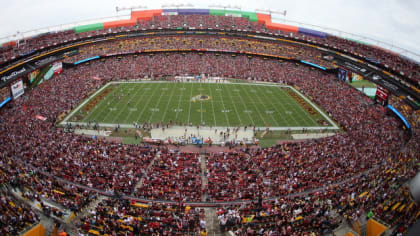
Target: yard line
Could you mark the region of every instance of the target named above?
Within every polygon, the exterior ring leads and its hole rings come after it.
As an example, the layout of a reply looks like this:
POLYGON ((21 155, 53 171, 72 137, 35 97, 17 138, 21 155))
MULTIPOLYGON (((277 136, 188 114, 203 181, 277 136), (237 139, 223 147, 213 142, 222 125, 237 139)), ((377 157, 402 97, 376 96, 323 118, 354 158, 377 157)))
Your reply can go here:
MULTIPOLYGON (((161 93, 158 100, 156 104, 158 105, 159 104, 163 94, 165 93, 163 92, 161 92, 161 93)), ((149 119, 149 124, 151 121, 153 116, 156 111, 152 111, 149 119)), ((168 89, 168 87, 164 87, 167 89, 168 89)), ((166 85, 168 85, 167 83, 166 85)))
POLYGON ((159 86, 155 86, 157 87, 153 90, 153 92, 152 96, 150 96, 142 110, 137 120, 136 119, 136 124, 142 116, 143 112, 147 109, 149 109, 149 107, 148 106, 153 97, 153 96, 158 89, 159 89, 161 84, 159 83, 158 82, 159 86))
MULTIPOLYGON (((115 107, 117 107, 117 109, 121 109, 120 113, 121 112, 124 110, 122 105, 118 105, 121 103, 124 103, 126 101, 126 97, 124 96, 123 98, 116 102, 115 107)), ((125 93, 126 89, 125 86, 122 86, 122 89, 119 85, 119 91, 117 92, 121 92, 125 93)), ((107 117, 113 112, 108 112, 102 120, 104 122, 106 122, 107 117)), ((110 123, 114 123, 113 121, 110 123)), ((114 106, 113 104, 110 105, 114 106)), ((105 108, 104 110, 106 110, 105 108)))
MULTIPOLYGON (((254 107, 256 112, 257 112, 261 119, 265 124, 269 124, 267 122, 261 114, 258 109, 255 105, 255 103, 252 103, 254 107)), ((248 89, 244 89, 244 90, 248 97, 249 97, 247 90, 248 89)))
MULTIPOLYGON (((128 106, 129 105, 125 106, 123 110, 121 110, 120 114, 119 114, 116 116, 116 120, 118 123, 125 123, 125 120, 130 117, 127 115, 123 121, 121 122, 120 121, 119 116, 120 118, 121 114, 125 115, 125 113, 121 112, 129 108, 128 106)), ((133 96, 132 94, 130 95, 131 97, 129 101, 131 103, 132 100, 137 98, 137 94, 142 90, 137 88, 137 84, 133 84, 135 85, 135 89, 137 90, 135 94, 133 96)), ((129 113, 133 112, 129 110, 129 113)), ((141 88, 143 85, 144 84, 141 84, 141 88)), ((115 122, 114 120, 113 122, 115 122)))
MULTIPOLYGON (((100 109, 99 108, 105 105, 104 104, 105 103, 100 104, 97 104, 97 107, 96 105, 83 120, 84 121, 88 121, 91 119, 87 119, 93 116, 93 117, 91 120, 95 120, 93 119, 97 117, 97 115, 102 113, 104 109, 100 109), (97 113, 94 111, 98 110, 101 111, 97 113)), ((95 97, 99 95, 103 92, 101 90, 101 92, 95 95, 91 96, 88 100, 87 104, 95 97)), ((110 95, 116 92, 118 89, 114 88, 110 94, 108 95, 110 95)), ((83 108, 83 106, 79 108, 83 108)), ((104 101, 106 100, 105 98, 104 101)), ((111 86, 110 84, 109 86, 111 86)), ((108 87, 107 85, 106 87, 108 87)), ((105 87, 104 88, 105 90, 105 87)), ((108 99, 108 96, 107 97, 108 99)))
POLYGON ((164 122, 166 115, 169 105, 172 100, 173 95, 176 90, 177 86, 177 84, 176 82, 170 97, 169 99, 166 107, 162 118, 161 121, 164 122))
MULTIPOLYGON (((238 92, 238 94, 241 100, 242 104, 246 109, 247 110, 249 110, 250 111, 248 107, 247 107, 245 102, 244 102, 240 92, 238 92)), ((249 114, 251 113, 247 113, 253 125, 255 125, 255 123, 251 115, 249 114)), ((237 85, 238 84, 234 84, 235 89, 237 85)))
POLYGON ((191 83, 191 92, 189 100, 189 107, 188 120, 187 125, 191 124, 190 123, 191 108, 191 102, 193 101, 191 101, 193 89, 194 83, 191 83))
POLYGON ((239 126, 243 125, 245 126, 242 121, 237 110, 235 103, 233 100, 232 93, 231 95, 230 89, 227 90, 230 92, 228 92, 231 99, 229 100, 231 100, 235 110, 235 112, 238 118, 240 123, 239 126))
MULTIPOLYGON (((305 113, 303 114, 307 114, 307 112, 299 105, 301 104, 298 104, 298 108, 303 112, 305 113)), ((319 124, 311 117, 313 116, 309 114, 309 118, 314 122, 315 125, 319 124)), ((280 90, 284 95, 285 93, 284 91, 280 89, 280 90)), ((297 101, 292 98, 294 102, 298 103, 297 102, 297 101)), ((305 119, 304 122, 305 123, 307 124, 308 123, 305 119)), ((286 95, 290 97, 290 95, 286 94, 286 95)), ((311 125, 313 124, 309 124, 309 126, 311 125)), ((299 94, 298 94, 299 96, 301 95, 299 94)))
MULTIPOLYGON (((200 116, 201 114, 200 121, 200 125, 204 124, 203 123, 203 112, 202 101, 200 98, 200 116)), ((202 89, 201 91, 202 85, 201 87, 201 82, 199 82, 200 86, 200 91, 199 89, 200 93, 200 97, 202 95, 201 93, 202 89)))
MULTIPOLYGON (((134 106, 136 108, 137 108, 139 103, 143 102, 143 97, 145 96, 146 92, 143 91, 142 95, 141 96, 139 100, 138 98, 138 100, 134 106)), ((139 83, 141 84, 141 88, 138 89, 136 88, 138 90, 136 94, 137 95, 138 92, 142 91, 144 85, 145 87, 146 83, 139 83)), ((136 97, 138 96, 134 96, 136 97)))
MULTIPOLYGON (((221 91, 220 93, 221 101, 222 101, 223 109, 226 111, 226 107, 225 107, 222 95, 221 91)), ((222 112, 226 115, 225 116, 226 120, 228 124, 228 128, 230 125, 229 120, 227 114, 227 112, 222 112)), ((219 88, 219 84, 217 84, 218 89, 219 88)))
POLYGON ((181 92, 182 90, 182 92, 179 99, 178 104, 176 115, 175 120, 176 122, 178 117, 179 112, 180 114, 179 109, 182 98, 184 96, 185 84, 187 83, 182 83, 183 86, 181 92))
MULTIPOLYGON (((211 100, 211 102, 213 111, 214 123, 215 128, 217 125, 215 112, 214 107, 213 99, 209 99, 211 100)), ((212 91, 211 93, 212 89, 210 84, 209 86, 210 96, 213 98, 212 91)))
MULTIPOLYGON (((264 108, 265 109, 267 109, 265 104, 266 104, 266 102, 261 100, 260 96, 254 96, 260 101, 264 108)), ((269 113, 274 122, 278 125, 276 126, 279 127, 279 123, 278 122, 274 117, 272 113, 269 113)), ((267 111, 269 110, 265 110, 267 111)))
MULTIPOLYGON (((266 95, 263 90, 262 92, 267 99, 274 108, 278 113, 281 118, 287 123, 287 120, 282 116, 281 111, 278 110, 276 104, 271 101, 276 100, 274 99, 270 99, 270 96, 266 95)), ((261 88, 263 87, 266 89, 271 88, 267 86, 255 86, 257 87, 255 88, 260 88, 259 90, 261 91, 261 88)), ((282 104, 281 102, 280 105, 284 108, 282 104)), ((271 96, 271 98, 276 98, 273 96, 271 96)), ((294 119, 293 115, 292 118, 294 119)), ((284 109, 282 110, 286 111, 284 109)), ((290 126, 289 123, 288 126, 290 126)))

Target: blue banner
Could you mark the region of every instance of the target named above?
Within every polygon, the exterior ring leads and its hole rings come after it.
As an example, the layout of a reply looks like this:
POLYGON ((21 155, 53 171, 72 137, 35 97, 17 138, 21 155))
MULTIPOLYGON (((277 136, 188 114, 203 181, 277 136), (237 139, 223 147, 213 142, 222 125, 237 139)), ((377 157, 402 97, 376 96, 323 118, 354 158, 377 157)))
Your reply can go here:
POLYGON ((410 125, 402 114, 395 109, 395 108, 388 104, 387 107, 397 115, 402 121, 407 128, 408 129, 412 128, 410 126, 410 125))

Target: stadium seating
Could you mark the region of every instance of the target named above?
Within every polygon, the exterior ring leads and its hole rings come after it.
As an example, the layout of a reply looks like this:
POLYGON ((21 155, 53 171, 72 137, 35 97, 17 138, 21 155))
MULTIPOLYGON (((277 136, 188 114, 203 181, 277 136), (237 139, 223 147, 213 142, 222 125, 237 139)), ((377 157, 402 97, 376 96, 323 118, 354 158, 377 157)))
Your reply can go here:
MULTIPOLYGON (((179 28, 220 29, 239 29, 254 32, 269 32, 289 37, 290 35, 278 30, 264 28, 265 24, 254 22, 250 22, 247 18, 227 16, 201 15, 195 15, 159 16, 155 15, 151 21, 147 20, 137 20, 137 24, 132 26, 123 26, 93 31, 83 32, 78 34, 73 30, 54 32, 43 34, 22 40, 17 43, 3 45, 0 49, 0 63, 5 63, 11 60, 23 57, 28 54, 37 53, 48 48, 53 48, 57 46, 84 39, 109 33, 114 33, 139 30, 142 29, 175 29, 179 28)), ((353 41, 329 35, 324 38, 315 37, 302 34, 297 34, 293 36, 298 39, 332 48, 364 59, 390 69, 407 77, 408 81, 418 86, 420 81, 420 66, 419 64, 384 49, 370 45, 366 45, 353 41)))
MULTIPOLYGON (((384 108, 376 104, 360 92, 336 79, 333 75, 290 62, 237 53, 195 52, 156 53, 116 56, 89 62, 65 71, 28 92, 23 99, 16 100, 10 108, 0 110, 0 139, 5 145, 0 146, 1 182, 22 189, 26 198, 43 197, 75 212, 80 211, 94 199, 97 191, 103 191, 110 195, 126 195, 143 199, 164 200, 173 201, 167 205, 148 205, 139 207, 126 200, 106 200, 78 225, 81 231, 100 234, 117 232, 186 234, 200 231, 199 222, 203 213, 193 208, 186 211, 185 202, 221 203, 234 200, 238 203, 223 206, 218 211, 222 229, 234 231, 238 234, 258 234, 271 233, 277 235, 320 233, 333 229, 340 223, 338 215, 349 221, 353 220, 370 211, 380 220, 403 231, 418 218, 419 206, 411 204, 405 184, 418 171, 420 128, 419 113, 406 106, 399 97, 391 96, 390 103, 402 110, 413 126, 411 139, 400 129, 397 119, 387 115, 384 108), (54 125, 58 116, 72 109, 106 83, 113 80, 171 77, 178 75, 202 75, 275 82, 293 85, 318 104, 343 128, 343 132, 331 137, 297 143, 286 143, 267 148, 240 148, 230 152, 206 153, 208 185, 202 189, 199 155, 172 151, 168 146, 124 145, 111 141, 68 133, 54 125), (36 114, 46 117, 46 121, 35 119, 36 114), (142 186, 135 186, 142 179, 142 186)), ((135 39, 122 39, 80 47, 78 55, 66 58, 65 62, 72 63, 91 56, 147 50, 204 48, 231 51, 246 51, 302 59, 326 66, 333 65, 320 59, 320 52, 302 46, 230 37, 217 38, 205 36, 155 36, 135 39)), ((47 34, 27 41, 25 46, 2 48, 2 60, 6 61, 32 50, 62 43, 72 37, 81 38, 113 31, 133 30, 152 27, 157 28, 195 27, 200 28, 237 28, 264 31, 260 24, 229 16, 182 16, 154 16, 152 22, 139 20, 135 26, 112 28, 77 34, 71 31, 47 34)), ((413 81, 417 81, 419 68, 408 61, 385 51, 330 36, 316 41, 376 60, 411 75, 413 81)), ((3 205, 14 214, 19 213, 29 225, 37 221, 36 215, 23 207, 18 210, 10 204, 11 198, 5 193, 1 195, 3 205)), ((0 219, 3 234, 14 234, 23 228, 25 223, 12 229, 5 225, 16 220, 12 218, 0 219)))

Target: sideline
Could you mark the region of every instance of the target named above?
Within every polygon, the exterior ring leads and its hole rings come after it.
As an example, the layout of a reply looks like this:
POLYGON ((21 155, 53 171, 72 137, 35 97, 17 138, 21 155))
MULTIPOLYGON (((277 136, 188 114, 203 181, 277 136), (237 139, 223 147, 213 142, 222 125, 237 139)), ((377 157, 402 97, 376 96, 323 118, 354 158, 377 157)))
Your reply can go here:
MULTIPOLYGON (((269 82, 255 82, 251 83, 222 83, 225 84, 236 85, 263 86, 270 86, 275 87, 290 88, 300 96, 315 109, 332 125, 327 127, 323 126, 305 127, 271 127, 268 129, 275 131, 281 131, 290 130, 295 131, 304 129, 309 130, 338 130, 340 129, 334 121, 327 115, 316 105, 299 91, 293 87, 289 85, 287 85, 269 82)), ((97 91, 84 101, 78 106, 58 124, 63 126, 68 123, 74 125, 86 125, 88 122, 68 122, 69 119, 76 113, 87 103, 98 94, 106 88, 112 84, 147 83, 176 83, 178 82, 166 81, 137 80, 135 81, 113 81, 109 82, 97 91)), ((117 124, 113 123, 97 123, 101 127, 116 127, 117 124)), ((205 82, 196 81, 188 82, 180 82, 183 83, 216 83, 215 81, 209 80, 205 82)), ((134 124, 118 124, 123 128, 135 128, 134 124)), ((264 130, 268 127, 256 127, 256 129, 264 130)), ((234 128, 232 127, 217 127, 219 129, 234 128)))

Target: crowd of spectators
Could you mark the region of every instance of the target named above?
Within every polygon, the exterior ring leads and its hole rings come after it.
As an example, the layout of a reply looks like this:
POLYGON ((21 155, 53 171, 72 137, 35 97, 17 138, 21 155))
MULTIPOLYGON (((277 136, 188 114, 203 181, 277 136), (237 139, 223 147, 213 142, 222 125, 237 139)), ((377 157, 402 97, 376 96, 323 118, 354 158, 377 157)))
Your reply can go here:
MULTIPOLYGON (((69 69, 29 91, 10 106, 0 111, 0 139, 5 145, 0 145, 0 161, 9 165, 1 165, 5 181, 11 183, 20 183, 35 194, 44 195, 68 208, 74 203, 76 210, 82 208, 89 200, 90 193, 71 185, 53 179, 57 177, 92 188, 103 190, 111 194, 132 194, 144 198, 156 198, 177 201, 200 201, 202 197, 200 159, 194 154, 172 152, 166 148, 152 147, 145 144, 137 145, 128 145, 72 134, 54 125, 58 116, 73 108, 105 83, 112 80, 141 78, 145 76, 198 75, 202 74, 286 83, 296 87, 318 104, 343 128, 344 132, 331 137, 298 143, 288 143, 267 148, 244 149, 230 153, 212 153, 207 156, 207 175, 209 183, 207 190, 209 201, 228 201, 264 199, 264 205, 245 205, 242 209, 230 208, 222 209, 222 215, 230 210, 235 220, 224 222, 234 230, 247 230, 251 233, 264 232, 271 226, 283 234, 307 232, 316 228, 329 229, 337 224, 331 209, 335 209, 339 214, 358 215, 362 209, 371 209, 385 221, 393 225, 402 223, 395 217, 408 216, 412 217, 411 212, 402 211, 390 213, 378 204, 391 204, 389 195, 399 196, 392 199, 408 206, 409 202, 403 184, 414 175, 416 170, 411 164, 419 159, 419 131, 415 129, 409 142, 406 134, 399 127, 398 120, 386 114, 385 109, 377 105, 362 94, 329 74, 302 65, 262 57, 239 55, 198 53, 154 53, 97 60, 69 69), (320 195, 312 194, 302 198, 285 197, 286 203, 276 200, 266 200, 326 187, 341 181, 348 181, 333 190, 326 188, 320 194, 324 196, 318 206, 312 204, 320 195), (350 207, 349 197, 364 191, 369 191, 367 200, 363 197, 350 207), (255 213, 255 224, 247 219, 245 225, 238 217, 248 216, 251 211, 255 213), (273 215, 265 226, 264 215, 273 215), (135 191, 135 186, 143 178, 143 184, 135 191), (36 119, 37 115, 45 117, 46 121, 36 119), (304 221, 296 220, 300 212, 304 221), (261 209, 280 209, 266 212, 261 209), (154 158, 154 163, 147 169, 154 158)), ((119 221, 114 217, 104 217, 102 213, 93 220, 85 219, 84 224, 100 221, 102 226, 107 225, 107 221, 119 221)), ((196 215, 190 216, 177 216, 183 219, 195 219, 187 228, 195 229, 197 225, 196 215)), ((114 210, 116 216, 128 208, 127 203, 115 202, 120 210, 114 210)), ((146 230, 143 223, 134 222, 130 227, 146 230)), ((169 228, 175 229, 176 221, 172 220, 169 228)), ((167 229, 159 223, 156 231, 167 229)), ((116 229, 103 227, 105 233, 116 229)), ((110 224, 120 229, 119 222, 110 224)), ((148 216, 153 213, 135 213, 148 216)), ((162 219, 170 217, 167 212, 162 219)), ((113 201, 104 205, 112 206, 113 201)), ((95 212, 105 212, 102 208, 95 212)))
POLYGON ((351 225, 361 217, 374 219, 390 227, 396 226, 393 231, 403 233, 417 220, 420 210, 419 206, 409 199, 406 182, 416 174, 418 168, 413 160, 417 156, 411 152, 402 152, 394 158, 385 159, 383 165, 349 181, 335 185, 321 191, 305 193, 299 196, 291 197, 287 196, 270 199, 260 198, 249 204, 230 205, 219 208, 217 211, 222 231, 231 231, 238 235, 246 234, 251 235, 322 235, 331 231, 343 222, 347 222, 351 225))
MULTIPOLYGON (((279 30, 268 30, 265 25, 257 22, 250 22, 247 18, 229 16, 197 15, 163 15, 161 16, 154 16, 152 20, 146 21, 140 20, 134 26, 105 29, 76 34, 74 30, 70 30, 47 33, 32 37, 20 40, 16 43, 7 44, 0 48, 0 63, 4 63, 10 60, 30 54, 54 46, 72 42, 83 39, 88 39, 95 36, 102 36, 108 33, 116 33, 146 29, 174 29, 178 28, 215 29, 239 29, 253 32, 272 33, 285 37, 294 38, 312 43, 316 43, 351 54, 361 57, 375 64, 379 64, 398 73, 407 77, 409 81, 413 83, 418 87, 420 80, 420 65, 414 61, 398 55, 390 51, 371 45, 364 44, 357 42, 330 35, 324 38, 320 38, 301 34, 291 34, 283 32, 279 30)), ((271 47, 258 52, 267 51, 272 51, 271 47)))
POLYGON ((14 235, 18 235, 21 231, 30 227, 39 222, 39 215, 23 203, 11 196, 10 196, 8 192, 1 188, 0 193, 0 231, 1 235, 10 236, 14 235))
POLYGON ((329 68, 335 67, 332 63, 321 59, 323 54, 319 51, 309 47, 299 46, 279 41, 275 42, 250 39, 244 39, 232 37, 200 36, 158 36, 156 37, 148 37, 133 39, 125 39, 103 42, 92 45, 83 46, 79 48, 79 54, 66 58, 64 62, 73 63, 91 57, 109 54, 123 53, 133 53, 137 51, 148 50, 160 50, 175 49, 179 50, 190 49, 195 49, 216 50, 234 52, 240 51, 250 53, 257 53, 275 56, 279 56, 304 60, 329 68))
POLYGON ((398 110, 407 120, 414 129, 419 129, 420 127, 420 109, 416 110, 411 106, 406 103, 402 98, 391 94, 388 100, 388 103, 398 110))
POLYGON ((101 201, 96 208, 91 210, 88 215, 75 224, 80 228, 80 232, 98 235, 102 235, 106 234, 111 235, 177 235, 197 235, 198 232, 205 231, 205 228, 203 228, 204 214, 203 210, 181 204, 176 205, 156 204, 137 204, 127 200, 115 199, 101 201))
POLYGON ((201 163, 197 154, 175 153, 170 152, 166 153, 162 152, 157 159, 155 159, 154 164, 149 170, 141 186, 133 193, 138 196, 150 199, 163 199, 173 201, 181 201, 185 202, 194 201, 201 201, 202 192, 201 189, 201 178, 200 174, 201 170, 201 163))

